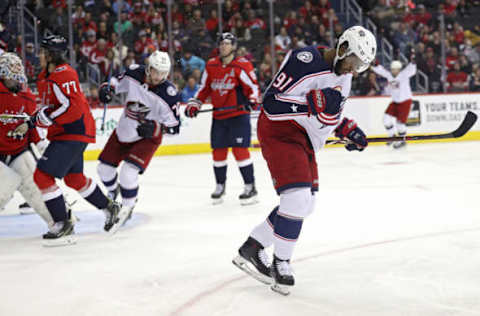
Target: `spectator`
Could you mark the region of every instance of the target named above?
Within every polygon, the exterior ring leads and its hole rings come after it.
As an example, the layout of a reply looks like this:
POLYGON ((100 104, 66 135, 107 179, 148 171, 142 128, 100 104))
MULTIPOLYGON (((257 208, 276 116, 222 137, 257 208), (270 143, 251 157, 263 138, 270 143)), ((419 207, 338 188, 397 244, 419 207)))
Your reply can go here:
POLYGON ((275 44, 279 49, 284 50, 288 50, 290 46, 291 42, 291 39, 287 32, 287 31, 286 27, 281 27, 280 32, 275 38, 275 44))
POLYGON ((477 67, 473 74, 472 74, 470 82, 470 90, 476 92, 480 92, 480 67, 477 67))
POLYGON ((459 57, 458 50, 456 47, 452 47, 449 54, 446 58, 446 65, 448 69, 448 70, 452 70, 454 65, 458 63, 459 57))
MULTIPOLYGON (((131 7, 128 2, 129 1, 119 0, 115 0, 113 4, 112 3, 112 8, 116 16, 118 13, 118 12, 120 5, 120 1, 122 2, 122 6, 121 7, 122 11, 121 11, 122 13, 126 12, 127 14, 131 11, 131 7)), ((116 31, 118 32, 117 29, 116 31)), ((128 16, 127 17, 128 19, 128 16)))
POLYGON ((218 26, 219 22, 217 13, 217 9, 212 9, 210 12, 210 17, 206 22, 206 26, 207 30, 212 37, 215 37, 218 30, 218 26))
POLYGON ((187 25, 188 29, 192 32, 192 36, 197 36, 200 32, 200 31, 205 29, 206 27, 205 21, 202 16, 202 13, 200 9, 197 9, 193 11, 193 18, 189 20, 187 25))
POLYGON ((65 27, 69 24, 68 20, 68 16, 66 12, 64 10, 62 6, 58 6, 55 10, 55 12, 49 19, 48 23, 48 27, 55 33, 61 35, 65 37, 66 36, 68 31, 68 27, 65 27))
POLYGON ((447 78, 447 91, 452 92, 461 92, 465 91, 468 87, 468 75, 460 70, 460 64, 456 62, 453 66, 453 70, 448 73, 447 78))
POLYGON ((465 73, 470 74, 472 73, 472 67, 471 63, 470 63, 465 55, 461 55, 458 62, 460 66, 460 70, 465 73))
POLYGON ((84 18, 85 16, 85 12, 82 5, 77 5, 75 9, 75 11, 72 15, 72 22, 74 25, 77 24, 83 24, 84 18))
POLYGON ((194 98, 193 97, 198 90, 198 88, 199 88, 196 80, 194 76, 189 76, 187 82, 186 86, 183 89, 181 94, 182 102, 187 102, 190 98, 194 98))
POLYGON ((399 28, 396 32, 395 32, 393 41, 395 46, 398 48, 401 53, 405 55, 408 50, 408 47, 414 47, 415 43, 415 34, 409 27, 406 23, 400 23, 399 28))
POLYGON ((199 57, 197 56, 192 55, 192 53, 191 49, 185 49, 184 54, 180 61, 183 75, 186 76, 190 75, 193 71, 195 69, 199 69, 201 73, 202 72, 204 71, 205 65, 205 61, 199 57))
POLYGON ((264 30, 266 29, 266 25, 264 21, 261 19, 257 17, 256 12, 252 9, 251 8, 248 12, 248 18, 246 22, 245 23, 246 27, 247 27, 251 30, 256 29, 260 29, 264 30))
POLYGON ((196 49, 195 53, 204 60, 207 59, 210 53, 215 46, 215 42, 214 41, 210 36, 206 29, 202 29, 196 37, 198 44, 196 47, 196 49))
MULTIPOLYGON (((89 62, 92 64, 99 66, 100 64, 105 62, 105 60, 107 52, 107 42, 102 38, 97 41, 97 43, 95 47, 94 47, 90 53, 89 58, 89 62)), ((105 75, 105 73, 102 74, 105 75)))
MULTIPOLYGON (((92 19, 92 13, 87 11, 81 24, 81 26, 84 32, 85 32, 90 29, 94 30, 96 33, 98 29, 97 26, 97 25, 92 19)), ((65 25, 62 25, 62 27, 67 29, 69 29, 65 27, 65 25)), ((67 25, 69 24, 65 24, 67 25)))
POLYGON ((145 55, 148 54, 148 46, 153 45, 154 45, 154 43, 152 39, 148 36, 146 30, 142 29, 138 34, 139 38, 135 43, 134 48, 135 53, 139 56, 146 57, 145 55))
POLYGON ((247 49, 245 46, 240 46, 237 50, 236 55, 239 57, 243 57, 251 62, 253 62, 254 57, 253 56, 247 49))
POLYGON ((89 93, 87 97, 87 101, 91 108, 103 107, 102 106, 104 105, 101 104, 99 99, 98 88, 96 84, 91 84, 89 87, 89 93))
POLYGON ((414 16, 414 21, 417 23, 427 25, 429 24, 432 18, 432 16, 430 12, 428 12, 423 4, 419 4, 417 8, 419 10, 418 11, 414 16))
POLYGON ((96 39, 96 33, 93 29, 89 29, 86 33, 87 36, 87 40, 83 41, 80 49, 83 56, 85 58, 88 60, 91 52, 93 51, 96 45, 97 40, 96 39))
POLYGON ((377 81, 377 77, 375 73, 371 71, 370 70, 367 74, 367 79, 361 82, 363 83, 360 86, 360 94, 362 95, 369 96, 380 95, 382 91, 381 87, 380 86, 377 81))
POLYGON ((239 13, 237 20, 236 18, 234 23, 235 23, 231 29, 231 33, 235 34, 236 38, 237 37, 238 41, 245 42, 250 40, 251 38, 251 34, 250 29, 245 25, 247 25, 242 18, 239 13))
POLYGON ((468 59, 471 63, 476 63, 480 62, 480 46, 479 44, 476 48, 472 47, 472 43, 470 39, 466 39, 465 41, 465 45, 463 53, 468 59))
POLYGON ((395 17, 395 9, 386 4, 387 0, 379 0, 377 5, 372 10, 368 12, 368 15, 380 26, 384 28, 388 28, 391 22, 393 22, 395 17))
POLYGON ((99 23, 98 26, 97 38, 99 39, 103 39, 108 40, 109 38, 110 31, 107 28, 107 23, 103 21, 99 23))
POLYGON ((128 16, 128 11, 123 9, 120 17, 120 21, 115 22, 114 25, 114 31, 118 34, 123 34, 133 29, 133 25, 132 22, 129 21, 128 16))

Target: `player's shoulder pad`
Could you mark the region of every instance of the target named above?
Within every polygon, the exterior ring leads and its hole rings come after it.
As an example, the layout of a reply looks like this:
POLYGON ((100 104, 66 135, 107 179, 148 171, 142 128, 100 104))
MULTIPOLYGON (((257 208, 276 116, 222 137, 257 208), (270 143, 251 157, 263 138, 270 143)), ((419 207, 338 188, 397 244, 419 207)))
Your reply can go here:
POLYGON ((122 77, 124 76, 128 76, 140 82, 141 83, 143 83, 145 78, 145 66, 136 64, 133 64, 129 66, 122 77))
POLYGON ((152 91, 159 96, 167 103, 171 106, 176 104, 176 103, 180 101, 181 97, 180 91, 179 91, 173 83, 168 80, 165 80, 164 82, 155 87, 152 91))

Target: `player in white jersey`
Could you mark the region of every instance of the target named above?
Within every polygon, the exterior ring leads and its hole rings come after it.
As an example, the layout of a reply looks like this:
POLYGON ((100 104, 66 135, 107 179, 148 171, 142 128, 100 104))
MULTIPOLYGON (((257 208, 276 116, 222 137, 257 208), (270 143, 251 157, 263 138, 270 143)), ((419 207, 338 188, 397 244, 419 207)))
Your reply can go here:
POLYGON ((133 65, 123 74, 116 78, 111 78, 110 85, 104 82, 99 91, 100 100, 106 103, 110 102, 113 94, 126 93, 126 106, 117 126, 99 157, 100 163, 97 170, 102 181, 108 190, 110 198, 115 199, 119 191, 122 197, 122 209, 119 215, 120 222, 127 220, 136 204, 138 191, 138 175, 143 173, 160 144, 164 133, 175 134, 179 133, 180 122, 178 109, 181 96, 173 84, 167 79, 171 66, 170 56, 166 52, 155 51, 148 58, 146 66, 133 65), (124 162, 118 176, 116 170, 122 160, 124 162))
MULTIPOLYGON (((394 136, 397 132, 398 136, 406 136, 406 125, 412 102, 412 93, 410 85, 410 78, 415 75, 417 70, 414 58, 415 54, 412 52, 411 57, 411 61, 402 71, 402 65, 400 61, 396 60, 392 61, 390 68, 391 72, 388 71, 381 65, 376 66, 371 68, 375 73, 387 79, 388 83, 386 92, 392 96, 392 101, 389 105, 384 115, 384 125, 389 136, 394 136)), ((406 146, 406 141, 393 142, 393 147, 396 149, 406 146)), ((386 143, 389 145, 392 143, 386 143)))
POLYGON ((367 145, 366 136, 354 121, 341 117, 345 98, 349 96, 353 71, 359 73, 367 70, 376 55, 376 40, 371 32, 360 26, 355 26, 346 30, 339 39, 335 49, 311 46, 290 51, 265 93, 262 111, 259 118, 257 130, 263 155, 268 165, 276 191, 280 197, 279 206, 275 207, 266 220, 254 228, 245 243, 240 247, 238 256, 232 262, 241 269, 262 282, 270 285, 273 281, 272 289, 283 294, 289 294, 288 287, 294 284, 290 263, 296 241, 300 233, 303 221, 315 208, 315 193, 318 189, 318 174, 315 153, 324 145, 327 138, 334 132, 337 137, 348 140, 346 149, 362 151, 367 145), (264 249, 274 245, 274 258, 271 265, 264 249))

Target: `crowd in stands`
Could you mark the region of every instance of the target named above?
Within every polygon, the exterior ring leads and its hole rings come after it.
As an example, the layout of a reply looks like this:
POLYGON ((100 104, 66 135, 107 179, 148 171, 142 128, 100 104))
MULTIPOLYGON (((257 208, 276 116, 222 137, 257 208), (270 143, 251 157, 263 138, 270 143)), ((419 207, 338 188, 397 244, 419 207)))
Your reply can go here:
MULTIPOLYGON (((480 27, 474 23, 468 26, 461 23, 474 15, 479 16, 479 0, 420 0, 416 1, 398 0, 367 0, 358 2, 363 6, 364 14, 372 19, 378 27, 379 35, 388 39, 395 46, 395 56, 402 54, 408 57, 414 48, 418 68, 429 77, 429 92, 442 92, 444 81, 448 91, 480 91, 480 27), (445 15, 447 60, 446 80, 441 79, 441 40, 438 17, 441 12, 445 15)), ((165 0, 124 0, 121 9, 118 0, 76 0, 72 13, 75 60, 82 81, 99 82, 119 73, 133 63, 143 63, 145 58, 156 49, 169 51, 165 0)), ((195 93, 207 60, 217 54, 216 44, 219 22, 216 0, 173 0, 172 11, 173 81, 182 92, 185 101, 195 93)), ((277 69, 288 50, 312 44, 331 46, 344 29, 342 17, 337 15, 329 0, 275 0, 275 51, 277 69)), ((238 38, 238 54, 252 61, 257 70, 262 91, 273 77, 268 21, 268 2, 261 0, 224 0, 221 20, 223 31, 233 32, 238 38)), ((26 0, 26 7, 39 18, 39 29, 42 34, 47 28, 52 32, 68 37, 69 20, 66 0, 26 0)), ((354 95, 378 95, 383 93, 386 82, 369 71, 361 75, 352 88, 354 95)), ((32 41, 26 40, 25 52, 29 79, 33 82, 40 69, 32 41)), ((8 26, 4 23, 0 27, 0 45, 21 52, 21 37, 12 35, 10 39, 5 38, 8 26)), ((93 84, 90 93, 95 96, 97 92, 93 84)))

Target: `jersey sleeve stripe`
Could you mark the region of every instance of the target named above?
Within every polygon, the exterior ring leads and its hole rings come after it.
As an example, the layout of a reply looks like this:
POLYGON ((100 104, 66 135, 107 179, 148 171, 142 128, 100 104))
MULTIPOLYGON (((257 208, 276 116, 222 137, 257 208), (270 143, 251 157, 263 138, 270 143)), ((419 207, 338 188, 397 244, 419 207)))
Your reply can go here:
POLYGON ((318 120, 322 123, 326 125, 336 125, 339 121, 339 115, 335 115, 337 116, 334 118, 323 113, 319 113, 317 116, 318 120))
POLYGON ((249 86, 252 91, 252 93, 251 97, 255 98, 256 100, 259 96, 259 88, 247 74, 243 69, 242 69, 240 73, 240 78, 242 81, 244 83, 249 86))
POLYGON ((304 99, 304 97, 298 97, 294 96, 286 97, 282 95, 282 96, 278 95, 275 95, 275 99, 279 101, 287 102, 291 102, 293 103, 306 105, 308 103, 305 101, 301 101, 300 99, 304 99), (298 98, 300 98, 299 99, 295 99, 298 98))
POLYGON ((311 78, 324 75, 329 74, 332 72, 330 71, 322 71, 322 72, 310 74, 306 76, 305 76, 300 79, 286 91, 284 92, 286 93, 290 93, 292 92, 294 88, 298 87, 304 81, 311 78))
POLYGON ((63 93, 56 83, 54 83, 53 86, 53 90, 57 99, 62 105, 56 110, 51 113, 50 116, 51 119, 54 119, 67 112, 70 106, 70 100, 63 93))
POLYGON ((197 99, 200 94, 205 93, 204 90, 208 89, 208 87, 206 85, 207 80, 208 76, 208 74, 207 70, 204 70, 199 87, 198 91, 195 93, 194 98, 197 99))

